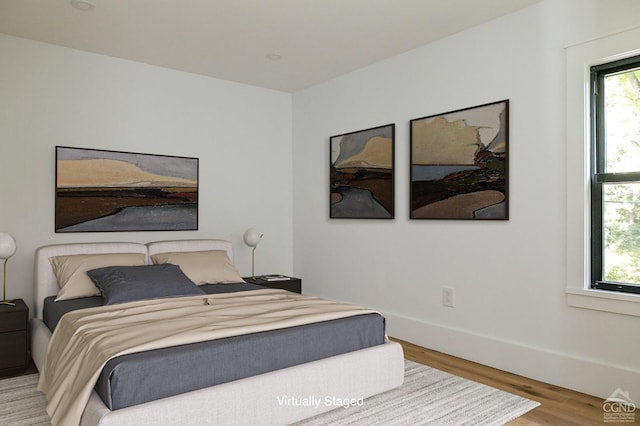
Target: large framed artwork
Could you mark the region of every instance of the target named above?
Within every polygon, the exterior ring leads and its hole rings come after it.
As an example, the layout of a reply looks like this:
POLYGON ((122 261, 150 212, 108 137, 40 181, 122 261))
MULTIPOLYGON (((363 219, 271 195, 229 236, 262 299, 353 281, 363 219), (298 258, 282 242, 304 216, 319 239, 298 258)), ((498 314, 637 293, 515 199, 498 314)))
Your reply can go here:
POLYGON ((410 121, 410 219, 509 220, 508 176, 509 100, 496 102, 416 119, 410 121))
POLYGON ((55 233, 79 232, 198 230, 198 159, 194 158, 56 146, 56 157, 55 233))
POLYGON ((395 123, 377 127, 334 136, 330 137, 330 218, 365 219, 394 219, 394 151, 395 123))

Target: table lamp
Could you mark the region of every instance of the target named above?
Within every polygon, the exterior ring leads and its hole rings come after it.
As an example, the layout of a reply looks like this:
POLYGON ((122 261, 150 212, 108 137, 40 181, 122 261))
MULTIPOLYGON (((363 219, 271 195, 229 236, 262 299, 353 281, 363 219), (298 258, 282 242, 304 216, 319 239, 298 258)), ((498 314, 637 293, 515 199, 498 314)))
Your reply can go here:
POLYGON ((248 228, 245 232, 243 237, 244 241, 247 246, 252 247, 252 278, 255 278, 254 266, 255 254, 255 250, 260 241, 263 236, 264 235, 253 228, 248 228))
POLYGON ((6 305, 15 306, 15 304, 11 302, 6 299, 6 271, 8 258, 9 258, 15 253, 17 246, 14 238, 10 234, 4 233, 0 233, 0 259, 4 259, 3 274, 3 298, 1 302, 0 300, 0 305, 6 305))

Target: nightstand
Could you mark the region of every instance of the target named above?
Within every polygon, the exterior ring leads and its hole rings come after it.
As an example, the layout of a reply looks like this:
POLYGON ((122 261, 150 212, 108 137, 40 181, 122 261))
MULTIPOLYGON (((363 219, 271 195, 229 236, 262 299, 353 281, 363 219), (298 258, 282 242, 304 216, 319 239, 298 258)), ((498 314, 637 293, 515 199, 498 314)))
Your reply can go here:
POLYGON ((27 366, 28 360, 28 308, 22 299, 12 301, 16 306, 0 305, 0 376, 4 376, 24 372, 27 366))
POLYGON ((258 276, 254 277, 242 277, 246 282, 272 288, 278 289, 282 289, 301 294, 301 278, 288 277, 288 279, 273 281, 264 280, 258 276))

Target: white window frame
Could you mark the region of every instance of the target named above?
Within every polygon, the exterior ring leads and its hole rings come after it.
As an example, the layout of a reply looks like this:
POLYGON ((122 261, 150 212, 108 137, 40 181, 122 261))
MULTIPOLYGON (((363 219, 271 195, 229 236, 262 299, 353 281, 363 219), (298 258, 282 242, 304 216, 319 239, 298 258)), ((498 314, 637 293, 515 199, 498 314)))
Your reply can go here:
POLYGON ((567 194, 566 241, 566 286, 567 302, 569 306, 598 310, 636 316, 640 316, 640 295, 600 290, 590 288, 590 197, 589 193, 591 141, 590 136, 590 70, 592 66, 630 57, 640 54, 640 26, 586 42, 566 47, 566 145, 567 151, 566 168, 567 194))

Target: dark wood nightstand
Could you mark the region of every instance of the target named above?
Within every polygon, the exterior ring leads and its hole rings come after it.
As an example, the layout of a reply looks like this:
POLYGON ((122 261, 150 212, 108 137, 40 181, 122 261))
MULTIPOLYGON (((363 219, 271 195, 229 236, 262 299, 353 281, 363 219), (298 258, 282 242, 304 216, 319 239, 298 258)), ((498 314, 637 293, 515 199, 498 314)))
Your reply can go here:
POLYGON ((267 280, 263 279, 259 276, 254 277, 242 277, 246 282, 272 288, 278 289, 282 289, 301 294, 301 278, 288 277, 288 279, 272 281, 267 280))
POLYGON ((11 302, 16 306, 0 305, 0 376, 4 376, 24 372, 27 366, 28 360, 28 308, 22 299, 18 299, 11 302))

